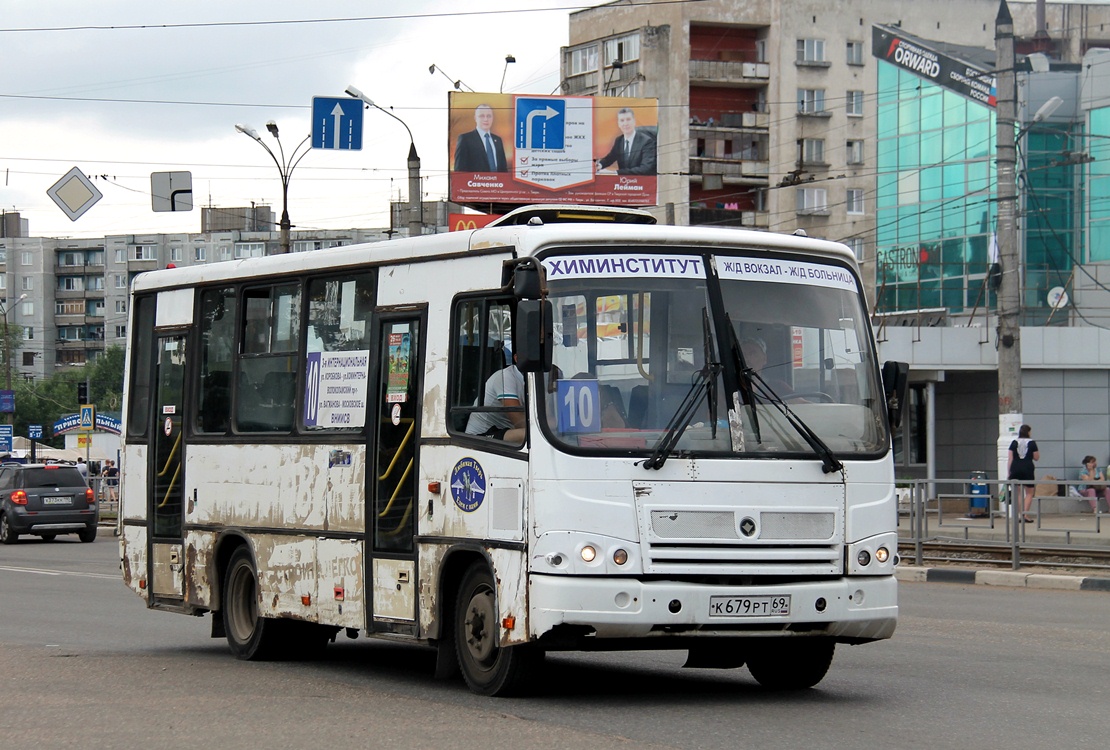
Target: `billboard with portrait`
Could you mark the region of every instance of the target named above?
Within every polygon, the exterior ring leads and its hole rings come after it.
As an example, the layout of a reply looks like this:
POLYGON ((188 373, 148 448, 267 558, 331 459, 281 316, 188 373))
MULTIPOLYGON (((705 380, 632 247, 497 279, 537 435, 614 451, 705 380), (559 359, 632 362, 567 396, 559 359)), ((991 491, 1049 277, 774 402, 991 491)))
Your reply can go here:
POLYGON ((654 206, 657 198, 658 104, 656 99, 613 97, 581 97, 451 92, 449 99, 449 142, 450 200, 461 203, 574 203, 628 206, 654 206))

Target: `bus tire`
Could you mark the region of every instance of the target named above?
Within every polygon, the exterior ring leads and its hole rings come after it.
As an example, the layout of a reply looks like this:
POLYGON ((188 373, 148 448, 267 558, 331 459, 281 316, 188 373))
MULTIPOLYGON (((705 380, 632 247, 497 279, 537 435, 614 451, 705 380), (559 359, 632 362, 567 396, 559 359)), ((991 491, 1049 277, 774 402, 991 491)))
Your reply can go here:
POLYGON ((747 663, 751 675, 765 688, 772 690, 799 690, 811 688, 823 679, 831 665, 836 642, 825 638, 798 637, 763 642, 756 645, 748 654, 747 663))
POLYGON ((543 653, 530 645, 520 645, 504 648, 500 647, 500 625, 497 615, 496 590, 492 575, 485 563, 474 563, 462 577, 455 605, 454 633, 459 667, 468 686, 473 692, 488 696, 507 696, 521 693, 530 672, 542 662, 543 653))
POLYGON ((283 622, 259 616, 257 573, 249 549, 241 545, 231 556, 224 577, 221 613, 227 640, 231 651, 238 658, 244 660, 263 660, 273 658, 282 641, 281 633, 283 622))

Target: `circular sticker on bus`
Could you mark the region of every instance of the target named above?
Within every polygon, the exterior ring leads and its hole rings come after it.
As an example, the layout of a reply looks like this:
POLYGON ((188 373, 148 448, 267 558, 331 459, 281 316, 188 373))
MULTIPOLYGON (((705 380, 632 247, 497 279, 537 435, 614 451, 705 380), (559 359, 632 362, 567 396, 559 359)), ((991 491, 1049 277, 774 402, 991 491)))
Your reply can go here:
POLYGON ((451 471, 450 486, 453 499, 457 507, 465 512, 473 512, 481 506, 486 490, 486 478, 483 469, 476 459, 468 457, 459 460, 451 471))

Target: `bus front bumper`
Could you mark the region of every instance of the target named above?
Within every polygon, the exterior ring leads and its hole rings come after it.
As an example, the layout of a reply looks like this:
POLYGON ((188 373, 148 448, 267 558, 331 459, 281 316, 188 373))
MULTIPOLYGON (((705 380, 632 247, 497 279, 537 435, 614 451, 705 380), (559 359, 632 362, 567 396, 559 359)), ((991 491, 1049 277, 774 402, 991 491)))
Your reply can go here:
POLYGON ((735 637, 798 635, 827 636, 845 642, 862 642, 890 638, 897 622, 897 583, 893 576, 841 578, 809 582, 743 586, 700 584, 618 578, 575 577, 532 574, 530 582, 530 628, 534 637, 540 637, 562 625, 585 627, 595 638, 622 638, 682 636, 735 637))

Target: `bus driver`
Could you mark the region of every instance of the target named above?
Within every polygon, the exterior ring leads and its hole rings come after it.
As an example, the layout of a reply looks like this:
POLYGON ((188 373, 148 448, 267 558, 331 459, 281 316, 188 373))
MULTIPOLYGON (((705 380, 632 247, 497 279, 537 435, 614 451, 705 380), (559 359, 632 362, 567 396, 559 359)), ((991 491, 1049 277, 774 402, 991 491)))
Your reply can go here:
POLYGON ((522 443, 524 438, 525 417, 523 409, 523 395, 525 391, 525 383, 523 375, 517 367, 514 356, 513 363, 491 375, 485 383, 482 405, 489 407, 497 406, 518 409, 513 411, 495 412, 474 412, 470 414, 465 431, 467 434, 491 437, 513 443, 522 443))

